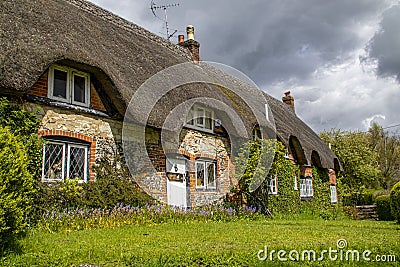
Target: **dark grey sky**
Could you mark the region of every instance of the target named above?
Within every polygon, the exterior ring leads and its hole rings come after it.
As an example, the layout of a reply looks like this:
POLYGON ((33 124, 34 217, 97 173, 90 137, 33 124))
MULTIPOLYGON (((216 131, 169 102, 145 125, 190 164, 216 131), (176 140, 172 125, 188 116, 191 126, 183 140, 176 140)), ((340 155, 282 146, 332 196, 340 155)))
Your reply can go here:
MULTIPOLYGON (((247 1, 237 0, 170 0, 154 0, 155 4, 179 3, 179 6, 168 9, 168 21, 172 29, 179 31, 170 41, 176 42, 177 34, 183 34, 187 25, 191 24, 195 26, 195 37, 201 44, 201 59, 227 64, 241 71, 251 78, 260 88, 278 99, 282 97, 284 91, 290 90, 295 98, 296 113, 317 132, 334 128, 346 130, 366 130, 373 119, 385 126, 400 124, 399 108, 400 98, 400 5, 398 0, 338 0, 332 1, 310 0, 251 0, 247 1)), ((165 35, 165 29, 162 21, 154 17, 150 9, 151 0, 90 0, 94 3, 135 23, 159 35, 165 35)), ((159 10, 157 16, 164 17, 163 11, 159 10)))

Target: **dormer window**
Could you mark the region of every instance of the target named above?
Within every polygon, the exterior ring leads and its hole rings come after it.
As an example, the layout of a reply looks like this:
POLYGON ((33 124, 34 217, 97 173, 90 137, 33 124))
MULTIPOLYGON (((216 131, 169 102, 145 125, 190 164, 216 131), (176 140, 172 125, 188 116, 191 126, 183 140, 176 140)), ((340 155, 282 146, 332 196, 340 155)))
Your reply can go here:
POLYGON ((186 126, 193 128, 210 132, 213 132, 214 126, 214 112, 210 109, 201 106, 195 105, 193 105, 189 112, 186 126))
POLYGON ((48 80, 49 84, 48 97, 52 99, 72 104, 88 107, 90 103, 90 98, 89 100, 90 92, 90 74, 76 70, 72 68, 64 67, 55 65, 50 67, 49 72, 49 78, 48 80))

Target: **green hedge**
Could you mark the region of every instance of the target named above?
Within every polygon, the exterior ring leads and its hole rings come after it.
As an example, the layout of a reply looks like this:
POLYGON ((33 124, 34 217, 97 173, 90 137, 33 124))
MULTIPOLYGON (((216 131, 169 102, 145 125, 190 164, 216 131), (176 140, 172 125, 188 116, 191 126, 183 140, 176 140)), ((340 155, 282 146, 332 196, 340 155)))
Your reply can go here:
POLYGON ((392 189, 390 194, 390 198, 392 213, 393 217, 397 220, 398 223, 400 223, 400 182, 397 182, 392 189))
POLYGON ((343 194, 342 198, 343 200, 343 206, 365 205, 373 205, 375 201, 374 192, 372 191, 366 191, 364 192, 355 192, 343 194))
POLYGON ((13 244, 15 240, 27 227, 27 220, 26 216, 30 211, 32 207, 34 186, 34 178, 29 172, 29 162, 25 146, 16 136, 11 133, 9 129, 0 127, 0 248, 6 249, 13 244))
POLYGON ((378 219, 384 221, 390 221, 394 220, 393 215, 392 217, 391 211, 390 196, 388 195, 381 195, 383 196, 378 196, 376 199, 376 208, 378 219))

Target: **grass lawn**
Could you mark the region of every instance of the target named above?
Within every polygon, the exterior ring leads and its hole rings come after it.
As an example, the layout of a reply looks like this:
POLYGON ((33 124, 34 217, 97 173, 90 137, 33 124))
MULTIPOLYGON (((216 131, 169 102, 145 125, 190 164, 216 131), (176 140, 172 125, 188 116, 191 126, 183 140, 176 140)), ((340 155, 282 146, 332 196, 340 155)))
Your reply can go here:
MULTIPOLYGON (((341 251, 353 250, 358 249, 361 255, 364 250, 369 250, 373 253, 368 257, 373 261, 376 255, 396 255, 397 263, 384 263, 393 266, 400 263, 400 226, 392 222, 340 220, 333 221, 298 219, 275 219, 266 221, 209 222, 171 223, 155 225, 133 225, 110 229, 87 230, 55 233, 41 232, 30 232, 26 238, 21 241, 22 252, 18 254, 11 254, 1 260, 0 265, 7 266, 78 266, 82 264, 89 264, 101 266, 251 266, 310 265, 333 266, 350 264, 355 266, 368 265, 366 261, 360 260, 360 262, 330 261, 328 253, 324 255, 325 261, 301 261, 301 254, 303 250, 313 250, 317 251, 316 258, 320 257, 322 250, 337 249, 337 239, 346 239, 348 246, 341 251), (273 254, 274 260, 259 261, 256 254, 266 246, 268 247, 268 253, 272 250, 287 250, 286 259, 290 250, 297 250, 300 254, 300 262, 288 262, 284 263, 278 260, 277 255, 273 254)), ((375 262, 369 265, 376 266, 375 262)), ((296 257, 295 252, 291 257, 296 257)))

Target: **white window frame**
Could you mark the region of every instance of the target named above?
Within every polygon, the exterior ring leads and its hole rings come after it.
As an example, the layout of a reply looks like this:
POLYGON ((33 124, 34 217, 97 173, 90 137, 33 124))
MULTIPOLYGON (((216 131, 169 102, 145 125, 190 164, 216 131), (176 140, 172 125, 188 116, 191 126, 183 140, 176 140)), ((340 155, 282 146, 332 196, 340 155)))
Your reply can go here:
POLYGON ((189 112, 189 116, 187 121, 185 125, 186 127, 199 130, 206 132, 213 133, 214 131, 215 124, 215 120, 214 111, 211 109, 201 106, 194 104, 191 108, 189 112), (211 114, 210 120, 211 124, 211 129, 206 128, 206 119, 207 119, 206 115, 207 113, 211 114), (199 123, 197 119, 202 118, 202 123, 199 123), (188 123, 193 120, 193 124, 188 123), (199 114, 200 109, 202 114, 199 114))
POLYGON ((53 65, 49 67, 48 82, 48 97, 55 100, 72 104, 86 107, 90 107, 90 74, 88 73, 82 72, 72 68, 57 65, 53 65), (67 73, 66 90, 66 99, 54 96, 54 70, 62 71, 67 73), (79 76, 85 78, 85 103, 80 102, 78 101, 74 101, 74 76, 79 76))
POLYGON ((269 187, 268 194, 271 195, 277 195, 278 193, 278 189, 277 174, 273 175, 270 176, 269 187))
POLYGON ((301 176, 300 181, 300 197, 303 198, 309 198, 313 197, 313 184, 312 177, 308 177, 302 178, 301 176))
POLYGON ((294 185, 294 189, 295 191, 299 190, 298 185, 298 181, 297 176, 298 175, 294 174, 293 179, 294 185))
POLYGON ((54 141, 46 141, 46 144, 43 145, 42 171, 42 182, 49 182, 64 181, 68 178, 69 180, 70 168, 70 161, 71 147, 84 148, 85 152, 84 163, 84 175, 83 179, 78 180, 79 183, 88 182, 88 162, 89 158, 88 151, 88 145, 82 145, 73 143, 58 141, 54 141), (46 178, 45 176, 46 148, 47 144, 48 144, 61 145, 63 146, 62 157, 62 179, 56 179, 46 178))
POLYGON ((331 201, 332 204, 336 204, 338 203, 338 199, 336 185, 330 185, 331 201))
POLYGON ((216 164, 214 161, 202 160, 197 160, 195 161, 196 177, 196 188, 199 189, 216 189, 217 178, 216 175, 216 164), (198 174, 197 169, 198 165, 202 165, 203 166, 204 174, 204 184, 203 186, 199 186, 197 182, 198 178, 198 174), (210 187, 208 180, 208 167, 209 165, 213 165, 214 167, 214 182, 210 187))
POLYGON ((284 158, 286 159, 290 159, 289 155, 289 151, 288 148, 285 148, 284 153, 284 158))

